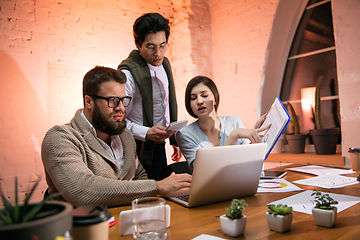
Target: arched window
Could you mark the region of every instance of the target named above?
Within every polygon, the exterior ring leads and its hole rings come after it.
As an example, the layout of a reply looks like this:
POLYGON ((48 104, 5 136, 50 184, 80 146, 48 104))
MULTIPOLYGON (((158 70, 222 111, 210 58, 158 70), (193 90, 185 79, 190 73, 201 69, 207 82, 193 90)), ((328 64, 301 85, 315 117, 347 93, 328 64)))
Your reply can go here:
MULTIPOLYGON (((285 68, 281 87, 280 98, 284 103, 290 100, 294 108, 299 119, 300 129, 301 133, 308 133, 309 130, 315 128, 313 121, 313 91, 317 81, 320 76, 324 77, 323 85, 321 90, 322 112, 324 124, 324 128, 340 127, 340 119, 338 93, 335 44, 333 33, 332 13, 330 0, 323 1, 319 0, 310 0, 306 7, 299 23, 291 45, 285 68)), ((292 130, 288 128, 288 133, 292 130)))

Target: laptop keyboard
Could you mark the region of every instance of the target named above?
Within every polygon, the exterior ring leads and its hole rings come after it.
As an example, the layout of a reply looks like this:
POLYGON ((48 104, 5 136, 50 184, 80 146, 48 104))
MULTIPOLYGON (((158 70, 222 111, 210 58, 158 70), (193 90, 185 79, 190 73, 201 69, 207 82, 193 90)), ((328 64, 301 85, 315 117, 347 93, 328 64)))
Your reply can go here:
POLYGON ((190 201, 189 200, 189 195, 183 195, 185 196, 180 196, 176 197, 176 198, 186 202, 190 201))

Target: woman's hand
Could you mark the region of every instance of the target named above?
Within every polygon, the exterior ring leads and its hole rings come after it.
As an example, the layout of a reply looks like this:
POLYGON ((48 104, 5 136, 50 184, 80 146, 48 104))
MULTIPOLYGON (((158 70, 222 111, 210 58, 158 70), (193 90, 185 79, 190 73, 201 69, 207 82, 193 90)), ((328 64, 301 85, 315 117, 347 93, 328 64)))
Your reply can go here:
POLYGON ((261 142, 263 135, 260 135, 261 132, 266 131, 272 126, 270 125, 267 126, 262 128, 252 129, 239 128, 232 131, 225 144, 223 145, 235 145, 238 139, 241 138, 246 138, 250 140, 252 144, 253 143, 257 143, 261 142))
POLYGON ((254 130, 255 129, 261 128, 260 127, 265 120, 267 115, 267 113, 263 115, 256 121, 256 122, 254 126, 254 130))

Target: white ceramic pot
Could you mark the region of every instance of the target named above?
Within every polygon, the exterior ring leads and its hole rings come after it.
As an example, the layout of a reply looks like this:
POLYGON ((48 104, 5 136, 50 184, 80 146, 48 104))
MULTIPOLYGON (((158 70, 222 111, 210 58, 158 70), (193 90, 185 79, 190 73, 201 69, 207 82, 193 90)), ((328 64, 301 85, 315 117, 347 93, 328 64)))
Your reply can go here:
POLYGON ((289 230, 291 226, 292 222, 293 214, 291 213, 284 216, 285 215, 275 215, 271 214, 268 212, 266 212, 266 217, 269 228, 274 231, 281 233, 289 230))
POLYGON ((225 214, 221 216, 220 217, 220 221, 223 232, 227 235, 233 237, 237 237, 243 234, 245 229, 246 223, 246 217, 244 214, 242 218, 233 220, 225 216, 227 215, 225 214))
POLYGON ((337 213, 337 209, 336 207, 332 210, 327 210, 323 209, 315 208, 312 209, 312 215, 316 225, 325 227, 329 227, 329 228, 334 226, 336 221, 337 213))

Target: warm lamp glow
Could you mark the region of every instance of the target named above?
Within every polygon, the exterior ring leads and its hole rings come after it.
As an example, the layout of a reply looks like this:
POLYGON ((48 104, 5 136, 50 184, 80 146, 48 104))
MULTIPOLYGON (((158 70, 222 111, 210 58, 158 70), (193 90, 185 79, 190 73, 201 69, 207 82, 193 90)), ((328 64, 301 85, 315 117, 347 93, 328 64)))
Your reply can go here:
POLYGON ((301 106, 303 111, 311 111, 311 108, 312 106, 310 101, 306 99, 301 99, 301 106))
POLYGON ((314 101, 315 87, 310 87, 308 88, 302 88, 301 91, 301 104, 302 110, 303 128, 304 132, 308 132, 309 130, 314 128, 314 122, 312 121, 313 115, 313 109, 315 104, 314 101))

